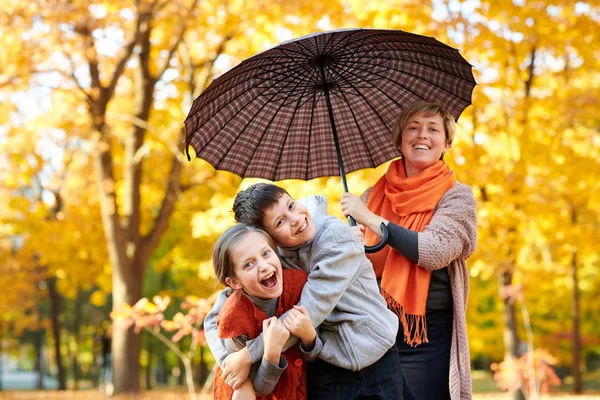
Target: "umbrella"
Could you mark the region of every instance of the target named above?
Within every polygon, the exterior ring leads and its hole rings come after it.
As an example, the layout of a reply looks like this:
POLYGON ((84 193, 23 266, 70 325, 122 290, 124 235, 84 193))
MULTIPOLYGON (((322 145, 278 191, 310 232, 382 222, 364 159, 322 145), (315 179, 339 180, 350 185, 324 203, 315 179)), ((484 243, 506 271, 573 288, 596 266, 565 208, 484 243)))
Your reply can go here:
POLYGON ((209 162, 215 169, 230 171, 242 177, 257 177, 275 181, 285 179, 311 179, 324 176, 341 176, 344 191, 348 191, 345 173, 365 168, 373 168, 401 154, 391 141, 390 128, 402 109, 418 100, 434 101, 441 104, 457 118, 471 102, 472 91, 476 84, 472 74, 472 67, 456 50, 431 37, 426 37, 398 30, 348 29, 313 34, 283 43, 249 58, 215 80, 193 103, 186 120, 186 151, 191 144, 197 156, 209 162))

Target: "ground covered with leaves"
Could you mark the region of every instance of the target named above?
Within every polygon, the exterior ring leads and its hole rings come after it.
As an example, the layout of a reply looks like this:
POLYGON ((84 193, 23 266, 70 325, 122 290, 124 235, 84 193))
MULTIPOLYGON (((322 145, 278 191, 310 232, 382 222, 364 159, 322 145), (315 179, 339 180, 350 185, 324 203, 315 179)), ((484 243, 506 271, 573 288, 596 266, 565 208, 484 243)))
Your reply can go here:
MULTIPOLYGON (((187 393, 181 390, 155 390, 141 393, 138 395, 126 395, 109 397, 98 391, 93 390, 87 391, 12 391, 0 392, 0 400, 6 400, 80 400, 106 400, 110 399, 119 400, 188 400, 187 393)), ((544 397, 553 400, 575 399, 579 400, 588 399, 595 399, 600 400, 600 393, 592 394, 586 394, 577 396, 561 393, 544 397)), ((512 397, 504 393, 488 393, 484 394, 474 394, 474 400, 507 400, 512 397)), ((199 396, 199 400, 212 400, 212 396, 199 396)))

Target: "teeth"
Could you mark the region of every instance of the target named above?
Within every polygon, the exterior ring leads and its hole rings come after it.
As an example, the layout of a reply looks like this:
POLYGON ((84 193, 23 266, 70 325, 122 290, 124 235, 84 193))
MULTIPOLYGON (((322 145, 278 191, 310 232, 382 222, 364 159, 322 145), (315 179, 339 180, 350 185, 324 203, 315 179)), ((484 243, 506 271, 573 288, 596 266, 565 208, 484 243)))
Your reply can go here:
POLYGON ((428 150, 429 149, 428 146, 424 145, 415 145, 414 147, 415 149, 419 149, 428 150))
POLYGON ((307 221, 305 219, 305 221, 298 231, 295 233, 297 234, 301 233, 306 229, 307 225, 307 221))
POLYGON ((271 273, 265 277, 260 281, 262 281, 266 280, 272 277, 275 273, 273 272, 271 273))

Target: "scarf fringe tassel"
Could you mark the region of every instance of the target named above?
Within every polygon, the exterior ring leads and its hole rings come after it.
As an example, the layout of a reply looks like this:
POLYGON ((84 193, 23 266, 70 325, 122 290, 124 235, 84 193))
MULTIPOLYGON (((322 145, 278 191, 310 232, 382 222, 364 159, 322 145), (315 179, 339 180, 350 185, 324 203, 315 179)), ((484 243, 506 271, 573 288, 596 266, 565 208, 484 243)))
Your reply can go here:
POLYGON ((428 343, 427 335, 426 320, 425 315, 405 314, 403 306, 388 293, 382 289, 382 294, 388 305, 388 308, 394 312, 399 318, 403 330, 404 342, 412 347, 416 347, 422 343, 428 343))

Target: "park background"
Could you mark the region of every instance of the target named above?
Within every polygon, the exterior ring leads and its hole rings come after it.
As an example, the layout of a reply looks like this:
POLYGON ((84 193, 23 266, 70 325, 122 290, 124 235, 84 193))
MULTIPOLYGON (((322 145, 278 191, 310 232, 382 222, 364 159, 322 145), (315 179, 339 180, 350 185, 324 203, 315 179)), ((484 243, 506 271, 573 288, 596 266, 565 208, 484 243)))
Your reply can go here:
MULTIPOLYGON (((0 398, 95 398, 102 377, 100 339, 109 330, 111 309, 119 311, 113 334, 114 389, 118 394, 141 390, 144 395, 164 399, 185 394, 186 370, 193 374, 194 391, 200 392, 214 361, 203 339, 200 319, 218 287, 209 261, 212 243, 233 220, 230 211, 236 192, 254 182, 215 169, 199 159, 188 162, 183 155, 183 122, 194 98, 216 77, 249 56, 285 40, 318 31, 352 27, 396 29, 431 36, 458 49, 473 66, 477 82, 472 105, 460 116, 455 143, 446 157, 461 181, 471 186, 477 200, 479 229, 478 249, 468 261, 471 285, 467 320, 476 393, 493 393, 508 388, 508 398, 519 398, 535 372, 537 384, 547 382, 552 393, 597 393, 600 389, 600 259, 600 114, 600 5, 599 1, 442 0, 3 0, 0 9, 0 189, 0 398), (13 391, 20 378, 31 388, 69 389, 62 393, 13 391), (120 328, 133 322, 140 330, 139 334, 120 328), (561 381, 553 387, 549 365, 561 381)), ((320 192, 330 198, 329 212, 339 216, 340 178, 324 178, 308 181, 281 181, 295 198, 320 192)), ((349 174, 349 190, 359 195, 385 171, 386 165, 375 169, 349 174)), ((535 399, 537 390, 525 390, 525 395, 535 399)))

